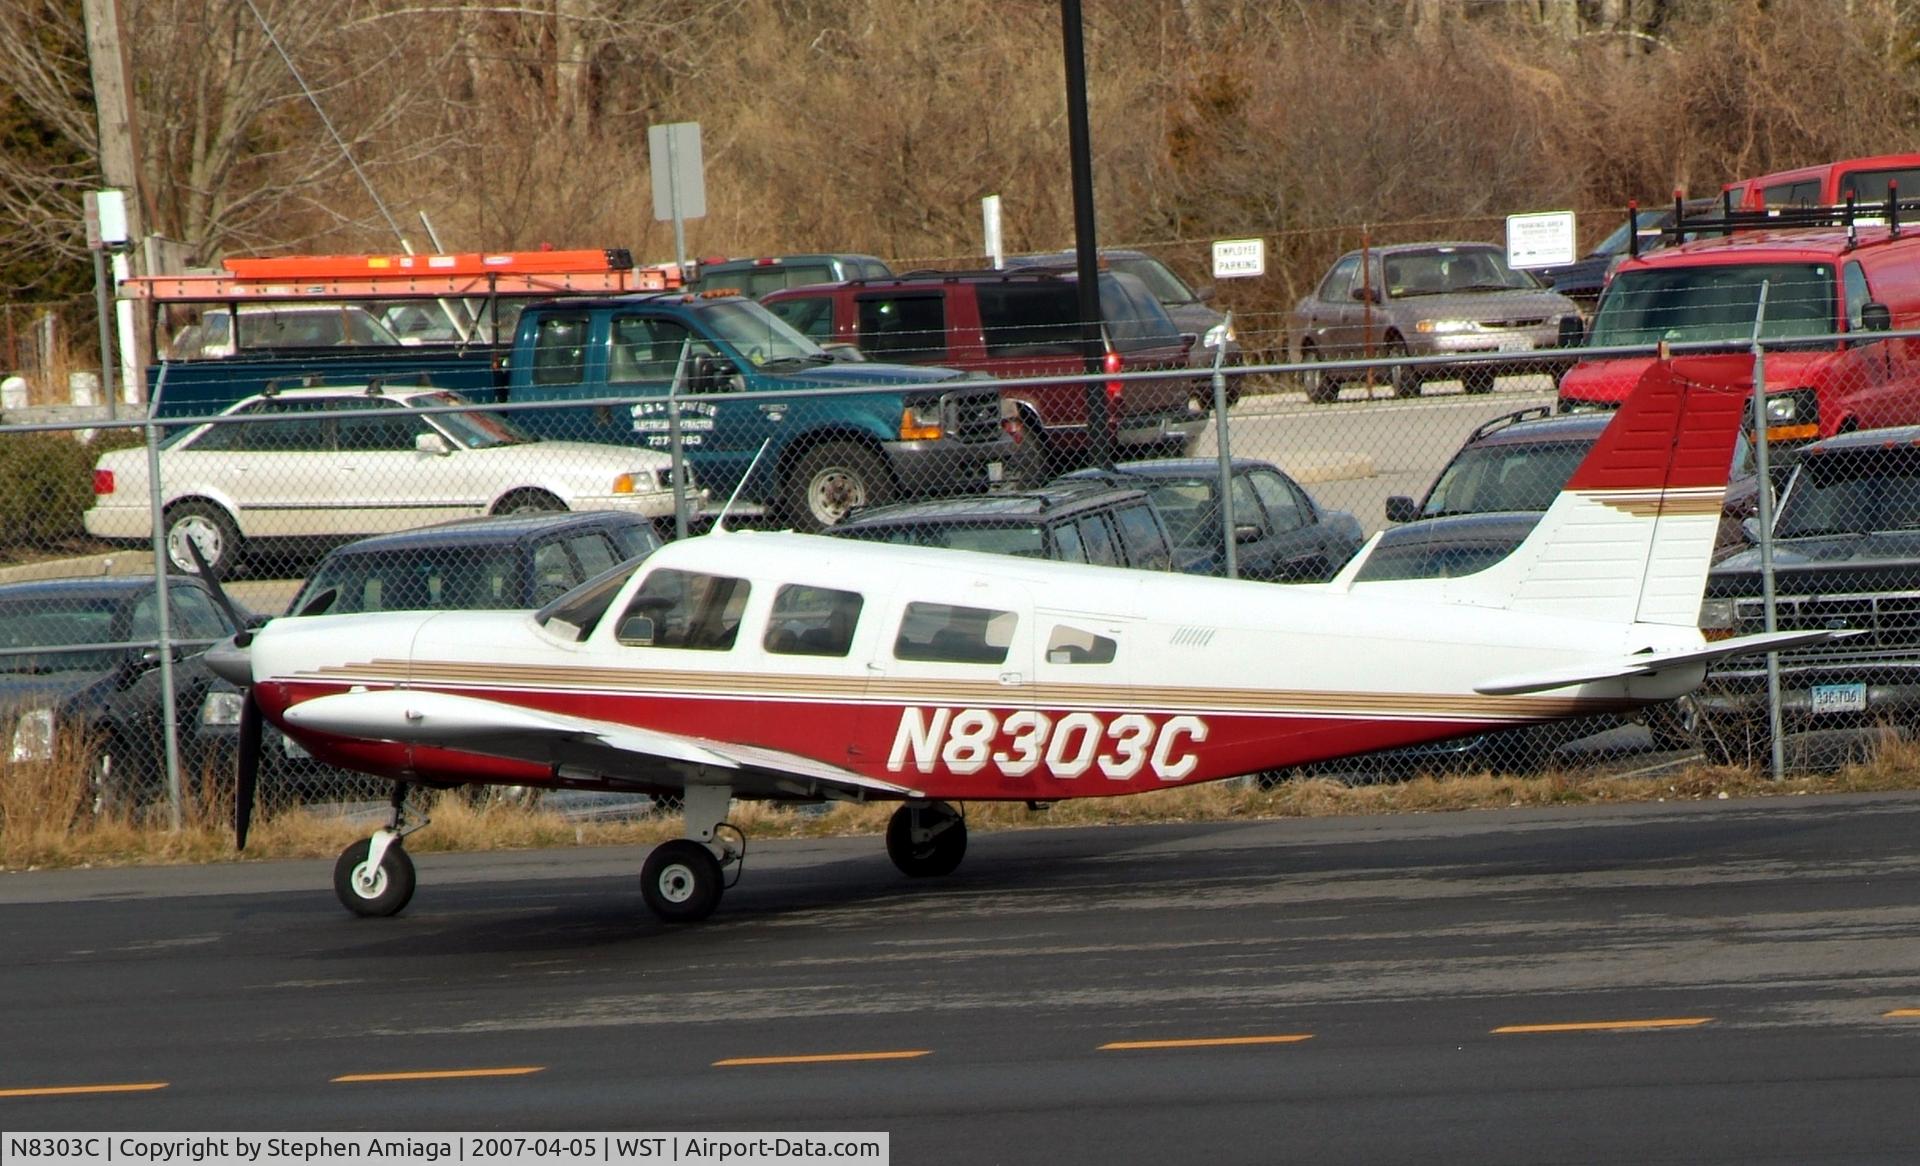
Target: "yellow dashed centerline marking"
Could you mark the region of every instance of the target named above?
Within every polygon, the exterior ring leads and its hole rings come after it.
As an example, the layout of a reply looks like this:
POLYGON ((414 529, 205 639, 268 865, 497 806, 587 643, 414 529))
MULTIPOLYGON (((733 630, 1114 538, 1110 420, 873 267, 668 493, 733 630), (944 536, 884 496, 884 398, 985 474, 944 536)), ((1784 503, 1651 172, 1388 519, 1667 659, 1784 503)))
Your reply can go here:
POLYGON ((1260 1045, 1299 1043, 1312 1039, 1313 1034, 1277 1034, 1251 1036, 1123 1041, 1112 1042, 1098 1046, 1098 1051, 1142 1050, 1260 1045))
POLYGON ((157 1091, 169 1087, 169 1082, 137 1083, 15 1088, 0 1089, 0 1098, 15 1097, 41 1097, 98 1094, 110 1094, 157 1091))
POLYGON ((544 1066, 510 1067, 353 1074, 341 1075, 331 1079, 333 1083, 387 1082, 521 1076, 537 1073, 544 1070, 544 1066))
POLYGON ((1568 1032, 1640 1030, 1696 1027, 1710 1022, 1712 1017, 1693 1017, 1539 1024, 1502 1026, 1491 1030, 1495 1034, 1549 1033, 1568 1032))
POLYGON ((1885 1018, 1909 1018, 1920 1017, 1920 1008, 1901 1008, 1891 1010, 1883 1014, 1885 1018))
POLYGON ((713 1062, 711 1067, 728 1067, 898 1060, 912 1059, 929 1055, 932 1049, 888 1051, 730 1058, 713 1062))

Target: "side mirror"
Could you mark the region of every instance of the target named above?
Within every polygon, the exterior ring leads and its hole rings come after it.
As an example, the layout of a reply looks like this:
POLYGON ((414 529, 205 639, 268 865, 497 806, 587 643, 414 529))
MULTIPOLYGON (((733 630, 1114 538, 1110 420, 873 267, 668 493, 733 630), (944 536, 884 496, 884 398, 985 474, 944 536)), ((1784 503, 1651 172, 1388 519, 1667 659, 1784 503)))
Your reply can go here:
POLYGON ((832 342, 821 344, 822 349, 834 358, 835 362, 863 362, 867 359, 864 353, 854 344, 846 342, 832 342))
POLYGON ((1564 348, 1580 347, 1586 338, 1585 322, 1577 315, 1567 315, 1560 319, 1558 333, 1558 346, 1564 348))
POLYGON ((1354 288, 1350 297, 1357 302, 1370 303, 1378 303, 1378 297, 1371 287, 1362 286, 1354 288))
POLYGON ((1208 284, 1195 289, 1194 298, 1196 302, 1209 303, 1215 299, 1216 291, 1214 285, 1208 284))
POLYGON ((1419 519, 1419 504, 1409 496, 1396 496, 1386 498, 1385 510, 1388 521, 1396 523, 1405 523, 1419 519))
POLYGON ((710 355, 697 355, 693 359, 687 386, 690 393, 710 393, 720 391, 725 378, 733 373, 733 367, 722 358, 710 355))
POLYGON ((1860 315, 1860 326, 1863 331, 1883 332, 1892 330, 1891 309, 1884 303, 1877 301, 1868 301, 1861 306, 1860 315))
POLYGON ((436 432, 416 434, 414 446, 417 452, 438 456, 447 456, 453 451, 444 436, 436 432))
POLYGON ((1263 534, 1257 526, 1250 524, 1236 524, 1234 531, 1235 543, 1244 544, 1258 542, 1263 534))

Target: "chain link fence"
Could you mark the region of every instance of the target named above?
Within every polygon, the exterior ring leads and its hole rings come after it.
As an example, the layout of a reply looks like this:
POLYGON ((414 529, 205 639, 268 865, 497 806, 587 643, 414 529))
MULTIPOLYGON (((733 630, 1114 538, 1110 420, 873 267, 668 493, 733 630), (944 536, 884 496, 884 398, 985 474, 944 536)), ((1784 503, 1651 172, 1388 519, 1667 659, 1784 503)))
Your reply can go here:
MULTIPOLYGON (((1685 378, 1764 391, 1768 440, 1739 443, 1700 619, 1708 637, 1807 627, 1852 633, 1820 646, 1716 664, 1696 695, 1633 716, 1529 726, 1315 767, 1353 781, 1455 771, 1636 770, 1710 763, 1823 767, 1907 726, 1920 670, 1920 431, 1886 428, 1920 420, 1920 347, 1864 294, 1842 316, 1832 270, 1621 290, 1594 317, 1467 267, 1456 252, 1339 261, 1288 324, 1288 362, 1255 361, 1225 336, 1118 324, 1111 302, 1099 328, 1100 372, 1087 374, 1079 316, 974 294, 972 333, 903 293, 840 303, 798 289, 768 306, 792 327, 631 314, 628 300, 539 307, 528 350, 430 343, 385 349, 288 344, 264 360, 213 355, 162 363, 150 388, 157 415, 142 422, 65 421, 0 429, 0 476, 21 520, 8 523, 0 587, 0 677, 10 769, 66 756, 85 767, 86 810, 167 803, 169 733, 187 799, 230 774, 241 696, 206 669, 201 653, 235 628, 195 569, 190 544, 255 619, 295 612, 538 606, 621 561, 715 522, 820 528, 857 537, 1243 577, 1279 586, 1452 577, 1486 568, 1524 540, 1649 361, 1668 358, 1685 378), (1403 294, 1428 278, 1467 281, 1454 290, 1403 294)), ((368 781, 318 764, 270 734, 262 792, 269 804, 372 796, 368 781)), ((741 301, 674 297, 711 308, 741 301)))

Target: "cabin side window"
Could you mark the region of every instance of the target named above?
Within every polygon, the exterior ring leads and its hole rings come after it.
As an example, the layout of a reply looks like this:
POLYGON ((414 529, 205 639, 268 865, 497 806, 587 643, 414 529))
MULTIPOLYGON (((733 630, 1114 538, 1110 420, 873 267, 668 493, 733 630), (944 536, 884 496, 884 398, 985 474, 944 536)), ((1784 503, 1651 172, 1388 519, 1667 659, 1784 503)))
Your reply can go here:
POLYGON ((833 657, 846 657, 850 650, 864 598, 858 593, 821 587, 789 584, 781 587, 775 597, 763 645, 766 651, 776 654, 833 657))
POLYGON ((724 651, 733 648, 749 592, 747 580, 664 568, 651 572, 630 601, 618 624, 617 639, 626 645, 724 651))
POLYGON ((908 604, 894 646, 894 658, 906 661, 996 664, 1005 663, 1017 621, 1016 613, 947 604, 913 602, 908 604))
POLYGON ((1116 640, 1066 625, 1056 625, 1049 637, 1046 659, 1052 664, 1108 664, 1114 661, 1117 650, 1116 640))

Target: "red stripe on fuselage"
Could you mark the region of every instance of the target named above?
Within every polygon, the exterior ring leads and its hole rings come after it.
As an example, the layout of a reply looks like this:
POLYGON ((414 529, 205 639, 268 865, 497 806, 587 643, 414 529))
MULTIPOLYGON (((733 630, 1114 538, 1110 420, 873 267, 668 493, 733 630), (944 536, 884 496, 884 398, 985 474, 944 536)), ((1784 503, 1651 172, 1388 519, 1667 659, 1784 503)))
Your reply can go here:
MULTIPOLYGON (((447 690, 535 709, 701 739, 752 745, 796 754, 949 800, 1049 800, 1131 794, 1510 727, 1516 722, 1457 719, 1399 719, 1296 714, 1058 710, 816 701, 746 701, 699 694, 447 690)), ((448 749, 300 733, 294 736, 319 759, 398 780, 438 783, 561 784, 591 789, 592 782, 554 782, 549 767, 448 749)), ((278 682, 260 685, 255 693, 269 719, 279 724, 288 705, 350 689, 346 686, 278 682)), ((641 758, 621 775, 635 783, 650 777, 641 758)))

